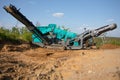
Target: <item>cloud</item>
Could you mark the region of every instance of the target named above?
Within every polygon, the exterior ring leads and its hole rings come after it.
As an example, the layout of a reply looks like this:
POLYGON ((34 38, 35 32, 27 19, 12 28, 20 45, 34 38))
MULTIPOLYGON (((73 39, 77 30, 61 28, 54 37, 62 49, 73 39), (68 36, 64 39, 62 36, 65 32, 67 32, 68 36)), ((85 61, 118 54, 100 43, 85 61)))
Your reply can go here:
POLYGON ((64 15, 64 13, 53 13, 52 16, 59 18, 63 17, 64 15))
POLYGON ((113 22, 115 20, 113 19, 107 19, 106 22, 113 22))

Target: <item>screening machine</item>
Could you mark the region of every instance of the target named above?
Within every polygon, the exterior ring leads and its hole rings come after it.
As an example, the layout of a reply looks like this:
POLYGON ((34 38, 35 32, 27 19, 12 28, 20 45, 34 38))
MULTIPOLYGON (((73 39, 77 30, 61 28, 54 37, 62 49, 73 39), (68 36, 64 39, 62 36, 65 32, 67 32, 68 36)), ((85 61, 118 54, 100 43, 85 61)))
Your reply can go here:
POLYGON ((101 27, 97 29, 91 30, 87 30, 81 34, 77 34, 60 28, 55 25, 57 24, 50 24, 47 26, 36 26, 23 15, 16 7, 10 4, 9 6, 4 6, 4 9, 14 17, 22 23, 27 27, 29 31, 33 33, 32 37, 32 41, 34 45, 35 44, 41 47, 48 48, 56 48, 73 49, 87 49, 85 48, 89 47, 93 45, 93 37, 97 37, 103 33, 107 32, 108 31, 115 30, 113 29, 117 28, 117 25, 116 24, 112 24, 101 27))

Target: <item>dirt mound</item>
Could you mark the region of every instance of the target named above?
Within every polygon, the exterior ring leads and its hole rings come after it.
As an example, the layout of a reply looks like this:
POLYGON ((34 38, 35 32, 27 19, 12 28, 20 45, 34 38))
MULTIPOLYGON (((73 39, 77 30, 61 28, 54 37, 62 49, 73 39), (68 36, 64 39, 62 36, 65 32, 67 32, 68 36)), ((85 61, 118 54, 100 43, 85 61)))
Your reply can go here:
MULTIPOLYGON (((62 76, 60 72, 57 72, 57 68, 61 66, 61 60, 63 59, 55 60, 49 58, 49 60, 44 56, 42 56, 43 54, 39 54, 39 59, 37 54, 36 56, 27 55, 25 55, 30 53, 26 53, 29 51, 26 52, 22 54, 18 52, 17 54, 13 52, 11 53, 0 53, 0 80, 62 80, 62 76), (44 59, 44 62, 43 59, 40 58, 42 57, 47 59, 44 59)), ((45 54, 47 57, 48 55, 45 54)))
MULTIPOLYGON (((120 49, 106 49, 82 50, 58 50, 42 48, 32 48, 31 50, 31 46, 28 44, 23 44, 21 45, 4 45, 1 52, 0 53, 0 80, 120 80, 120 55, 119 53, 120 49)), ((109 44, 108 47, 110 46, 109 44)))
POLYGON ((112 49, 119 48, 119 46, 111 44, 105 44, 100 47, 102 49, 112 49))
POLYGON ((29 44, 24 44, 18 45, 6 44, 2 47, 1 51, 3 52, 8 51, 20 51, 21 52, 27 50, 31 48, 29 44))

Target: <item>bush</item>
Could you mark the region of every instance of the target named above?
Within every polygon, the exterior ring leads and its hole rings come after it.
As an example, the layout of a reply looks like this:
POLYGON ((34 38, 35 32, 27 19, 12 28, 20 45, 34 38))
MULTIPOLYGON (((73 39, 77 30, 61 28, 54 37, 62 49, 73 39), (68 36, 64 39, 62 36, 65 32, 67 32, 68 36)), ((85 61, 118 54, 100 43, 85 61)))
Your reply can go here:
POLYGON ((120 38, 116 37, 107 37, 104 39, 104 43, 101 37, 97 37, 96 39, 95 37, 96 46, 99 47, 103 45, 104 44, 111 44, 115 45, 120 46, 120 38))
POLYGON ((14 27, 11 29, 10 30, 2 27, 0 27, 0 40, 4 41, 8 41, 15 42, 22 41, 31 42, 32 41, 31 37, 32 33, 28 31, 25 27, 20 28, 14 27))

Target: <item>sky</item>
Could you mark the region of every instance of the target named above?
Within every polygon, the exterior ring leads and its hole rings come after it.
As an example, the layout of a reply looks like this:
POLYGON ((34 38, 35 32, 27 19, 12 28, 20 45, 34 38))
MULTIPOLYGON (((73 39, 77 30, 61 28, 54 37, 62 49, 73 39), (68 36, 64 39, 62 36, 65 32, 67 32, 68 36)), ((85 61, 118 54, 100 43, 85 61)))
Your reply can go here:
POLYGON ((0 0, 0 26, 7 27, 5 28, 10 28, 13 26, 18 25, 18 27, 23 26, 23 24, 18 21, 4 10, 3 7, 3 6, 11 4, 15 5, 19 10, 20 7, 20 12, 22 12, 35 26, 38 21, 40 24, 41 25, 56 24, 59 26, 65 26, 66 28, 70 28, 71 31, 79 34, 83 32, 84 30, 84 28, 92 30, 109 24, 116 23, 117 25, 117 29, 113 30, 114 31, 107 32, 107 36, 116 37, 120 37, 120 0, 0 0))

